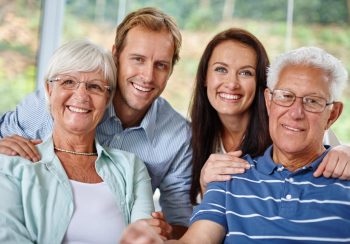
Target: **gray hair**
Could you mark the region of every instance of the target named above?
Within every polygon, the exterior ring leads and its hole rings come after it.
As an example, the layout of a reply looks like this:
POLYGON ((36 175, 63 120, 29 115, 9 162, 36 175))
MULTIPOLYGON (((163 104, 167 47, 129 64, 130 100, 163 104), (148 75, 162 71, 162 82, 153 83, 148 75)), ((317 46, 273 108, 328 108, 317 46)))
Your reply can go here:
POLYGON ((324 71, 328 76, 330 81, 329 88, 331 94, 331 99, 335 101, 339 101, 342 91, 346 84, 348 78, 348 74, 346 70, 341 61, 336 58, 332 55, 328 53, 324 50, 320 48, 314 47, 303 47, 287 52, 277 57, 268 69, 267 80, 267 85, 272 91, 277 84, 281 71, 289 65, 304 65, 310 67, 318 68, 324 71))
MULTIPOLYGON (((46 82, 50 79, 60 74, 65 74, 73 72, 95 72, 100 71, 108 82, 108 84, 111 88, 110 97, 108 104, 112 101, 115 92, 117 76, 117 70, 110 51, 108 51, 98 46, 87 40, 75 40, 62 45, 55 51, 49 62, 47 72, 44 78, 46 82)), ((46 99, 48 104, 47 94, 46 99)))

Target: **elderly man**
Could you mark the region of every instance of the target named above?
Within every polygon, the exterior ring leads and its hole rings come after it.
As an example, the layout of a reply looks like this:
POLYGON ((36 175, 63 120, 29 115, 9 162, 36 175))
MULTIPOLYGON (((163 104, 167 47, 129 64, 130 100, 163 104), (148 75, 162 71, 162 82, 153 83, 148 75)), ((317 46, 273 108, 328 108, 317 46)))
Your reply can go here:
MULTIPOLYGON (((320 48, 310 47, 295 50, 282 55, 272 64, 268 74, 268 88, 265 92, 265 99, 269 115, 269 128, 273 143, 265 152, 263 156, 252 158, 247 154, 246 158, 252 166, 246 173, 232 176, 232 180, 225 182, 215 182, 210 184, 202 202, 195 210, 191 219, 191 226, 179 242, 188 243, 287 243, 299 241, 306 243, 315 243, 350 242, 350 182, 322 177, 314 178, 313 173, 321 161, 329 151, 329 147, 324 147, 322 140, 324 133, 337 119, 341 113, 343 106, 339 99, 342 88, 347 79, 347 72, 338 60, 320 48)), ((130 236, 149 241, 162 242, 151 231, 144 235, 147 230, 142 222, 129 227, 122 242, 127 244, 130 236)))

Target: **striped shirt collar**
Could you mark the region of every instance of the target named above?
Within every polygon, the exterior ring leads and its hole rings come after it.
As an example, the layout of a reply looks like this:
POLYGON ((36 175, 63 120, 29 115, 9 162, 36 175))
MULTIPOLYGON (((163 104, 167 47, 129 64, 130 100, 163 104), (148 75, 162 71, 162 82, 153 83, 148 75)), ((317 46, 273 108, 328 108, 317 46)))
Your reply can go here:
MULTIPOLYGON (((254 161, 250 158, 254 163, 255 167, 261 172, 265 174, 269 175, 273 173, 281 167, 281 165, 275 163, 272 158, 272 149, 272 145, 268 147, 263 156, 259 157, 256 161, 254 159, 254 161)), ((324 146, 327 150, 323 152, 321 156, 320 156, 314 161, 307 166, 304 167, 296 171, 295 173, 298 172, 306 170, 312 170, 312 171, 316 170, 318 166, 326 155, 330 150, 331 146, 324 146)))
MULTIPOLYGON (((148 139, 152 142, 154 138, 155 134, 156 125, 157 117, 158 103, 160 98, 157 98, 152 104, 145 115, 139 126, 132 127, 127 129, 133 130, 134 129, 143 129, 145 132, 148 139)), ((107 119, 116 118, 117 120, 120 124, 120 126, 122 126, 122 122, 121 121, 117 116, 115 112, 113 104, 110 104, 107 109, 103 119, 102 121, 106 120, 107 119)))

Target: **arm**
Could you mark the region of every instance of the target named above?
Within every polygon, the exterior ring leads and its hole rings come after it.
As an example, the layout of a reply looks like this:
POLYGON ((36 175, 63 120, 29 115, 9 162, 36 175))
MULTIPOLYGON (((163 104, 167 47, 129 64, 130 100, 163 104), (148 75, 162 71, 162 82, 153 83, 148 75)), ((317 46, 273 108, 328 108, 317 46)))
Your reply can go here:
POLYGON ((10 156, 15 156, 17 155, 32 161, 35 162, 39 161, 41 157, 35 145, 41 143, 41 140, 29 140, 25 138, 20 136, 14 135, 15 136, 11 136, 0 139, 0 153, 3 154, 10 156))
POLYGON ((131 211, 131 223, 139 219, 150 218, 151 214, 154 210, 153 195, 151 184, 151 180, 149 175, 147 169, 144 164, 141 160, 135 157, 134 171, 133 188, 134 202, 131 211))
POLYGON ((189 138, 188 138, 177 152, 174 158, 170 168, 160 184, 160 203, 166 219, 171 225, 173 230, 172 234, 172 238, 179 238, 186 231, 193 208, 190 202, 189 193, 191 181, 191 169, 192 151, 189 138))
POLYGON ((248 162, 240 158, 242 151, 233 151, 235 152, 230 152, 226 154, 211 154, 201 170, 200 180, 201 190, 201 197, 205 193, 207 186, 210 182, 219 181, 226 181, 231 179, 231 174, 237 174, 244 173, 245 170, 251 168, 248 162))
POLYGON ((37 161, 41 158, 39 154, 33 145, 40 143, 40 140, 29 140, 31 139, 44 138, 51 132, 52 126, 52 119, 47 108, 43 91, 39 90, 29 95, 17 106, 15 111, 10 111, 4 114, 0 118, 0 138, 4 138, 0 140, 0 153, 8 155, 18 155, 33 161, 37 161))
MULTIPOLYGON (((225 235, 225 231, 223 227, 216 223, 209 221, 205 220, 201 220, 194 223, 180 240, 172 240, 164 242, 166 243, 191 243, 195 244, 199 243, 208 244, 212 244, 221 243, 225 235)), ((123 234, 120 243, 122 244, 141 243, 145 244, 148 243, 159 244, 164 243, 163 241, 154 230, 153 228, 148 225, 146 221, 138 221, 128 226, 128 227, 123 234)))
POLYGON ((180 240, 172 240, 165 242, 168 243, 174 243, 195 244, 200 243, 207 244, 211 244, 222 243, 223 240, 225 236, 225 230, 223 226, 214 222, 206 220, 199 220, 201 221, 197 221, 190 226, 188 230, 180 240))
POLYGON ((20 189, 20 182, 16 179, 10 176, 0 173, 0 196, 2 196, 2 200, 0 202, 0 243, 35 243, 30 240, 30 236, 26 228, 22 203, 20 189))
MULTIPOLYGON (((225 187, 225 183, 218 183, 217 182, 209 184, 208 188, 214 190, 207 192, 203 201, 195 210, 192 216, 192 224, 184 235, 180 240, 173 240, 167 242, 171 243, 220 243, 225 236, 227 223, 225 213, 223 209, 226 201, 225 187)), ((123 234, 121 241, 122 244, 135 243, 153 243, 155 244, 164 242, 161 239, 151 226, 149 226, 148 222, 142 220, 130 225, 123 234)))
POLYGON ((39 90, 25 97, 21 103, 17 105, 15 111, 11 111, 7 112, 0 117, 0 138, 7 136, 17 135, 21 136, 25 138, 34 139, 43 138, 47 136, 51 132, 52 128, 52 119, 50 115, 46 106, 44 91, 39 90))

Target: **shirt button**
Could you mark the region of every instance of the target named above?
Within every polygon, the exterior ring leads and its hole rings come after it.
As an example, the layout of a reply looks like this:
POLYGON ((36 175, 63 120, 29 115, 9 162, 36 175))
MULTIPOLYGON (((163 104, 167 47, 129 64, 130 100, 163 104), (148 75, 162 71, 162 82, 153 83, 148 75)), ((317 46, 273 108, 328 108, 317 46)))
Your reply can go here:
POLYGON ((289 182, 292 183, 294 182, 294 179, 293 178, 289 178, 289 182))
POLYGON ((286 194, 286 199, 289 200, 293 197, 289 194, 287 196, 286 194))
POLYGON ((284 168, 285 167, 281 166, 279 167, 278 167, 277 171, 280 172, 282 172, 284 168))

